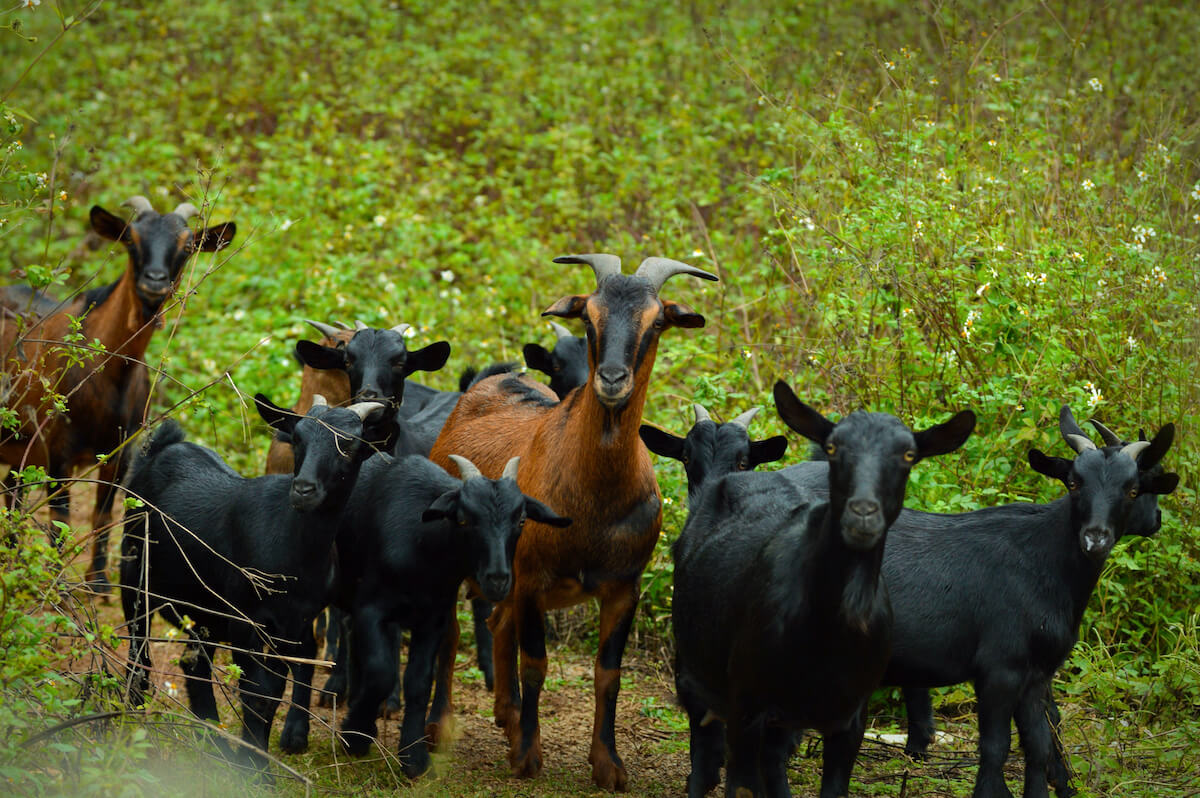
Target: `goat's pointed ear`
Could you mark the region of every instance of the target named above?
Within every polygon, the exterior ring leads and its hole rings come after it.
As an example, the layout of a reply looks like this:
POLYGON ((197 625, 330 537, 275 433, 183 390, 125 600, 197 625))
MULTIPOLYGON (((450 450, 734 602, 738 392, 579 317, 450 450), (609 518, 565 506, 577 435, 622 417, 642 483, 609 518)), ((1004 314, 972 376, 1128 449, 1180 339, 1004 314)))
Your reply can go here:
POLYGON ((306 340, 299 340, 295 346, 295 355, 301 363, 312 368, 322 370, 345 370, 346 366, 345 354, 344 350, 325 346, 306 340))
POLYGON ((924 458, 949 453, 959 448, 973 432, 976 422, 976 417, 973 411, 965 410, 958 413, 949 420, 914 434, 918 449, 919 457, 924 458))
POLYGON ((1174 423, 1168 423, 1161 428, 1150 443, 1150 446, 1143 450, 1137 459, 1138 467, 1140 471, 1147 471, 1156 466, 1172 445, 1175 433, 1174 423))
POLYGON ((198 230, 194 233, 193 246, 194 251, 212 252, 219 251, 231 243, 236 234, 236 222, 227 222, 198 230))
POLYGON ((773 391, 777 411, 783 421, 794 431, 819 444, 825 444, 835 425, 820 413, 801 401, 787 384, 781 380, 776 382, 773 391))
POLYGON ((1043 475, 1067 483, 1069 479, 1072 461, 1062 458, 1049 456, 1037 449, 1031 449, 1028 454, 1029 463, 1034 470, 1043 475))
POLYGON ((535 499, 526 496, 525 503, 527 517, 536 522, 560 528, 564 528, 572 524, 572 519, 560 516, 544 504, 535 499))
POLYGON ((550 375, 554 374, 554 369, 553 360, 551 354, 547 349, 540 345, 535 343, 528 343, 524 345, 522 352, 525 362, 528 368, 550 375))
POLYGON ((706 321, 703 315, 697 313, 688 306, 682 303, 669 300, 662 300, 664 317, 670 326, 685 328, 700 328, 704 326, 706 321))
POLYGON ((677 460, 682 460, 685 438, 679 437, 650 425, 642 424, 639 429, 639 434, 646 447, 655 454, 677 460))
POLYGON ((93 230, 107 240, 127 242, 129 240, 128 225, 125 220, 107 211, 98 204, 91 208, 90 219, 93 230))
POLYGON ((459 489, 455 488, 445 493, 434 500, 422 514, 421 521, 428 522, 443 520, 454 520, 456 515, 459 502, 459 489))
POLYGON ((1178 485, 1180 478, 1177 473, 1163 473, 1154 475, 1143 474, 1140 479, 1139 489, 1141 493, 1146 493, 1160 495, 1166 495, 1172 493, 1178 485))
POLYGON ((439 370, 444 366, 451 352, 451 345, 446 341, 439 341, 417 350, 408 352, 405 364, 406 375, 418 371, 425 371, 430 372, 439 370))
POLYGON ((257 393, 254 397, 256 408, 260 416, 268 425, 282 433, 290 435, 299 419, 298 415, 291 410, 277 406, 262 393, 257 393))
POLYGON ((559 299, 540 315, 545 316, 555 316, 563 318, 580 318, 586 305, 588 295, 568 295, 559 299))
POLYGON ((786 450, 787 439, 782 435, 763 440, 750 442, 750 469, 756 468, 760 464, 781 460, 786 450))

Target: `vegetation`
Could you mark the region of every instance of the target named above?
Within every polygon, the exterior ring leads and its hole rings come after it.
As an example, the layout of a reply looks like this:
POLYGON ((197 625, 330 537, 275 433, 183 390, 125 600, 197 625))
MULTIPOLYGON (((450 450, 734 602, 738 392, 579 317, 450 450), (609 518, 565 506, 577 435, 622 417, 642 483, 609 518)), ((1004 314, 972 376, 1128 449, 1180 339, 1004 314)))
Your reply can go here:
MULTIPOLYGON (((1179 3, 908 3, 608 4, 413 2, 318 3, 24 0, 0 15, 0 234, 9 277, 64 293, 115 280, 126 256, 86 237, 87 209, 143 193, 160 208, 191 200, 210 222, 238 221, 235 246, 195 260, 151 347, 156 414, 181 416, 192 437, 215 447, 243 474, 260 470, 268 439, 245 397, 261 390, 285 405, 298 389, 293 340, 311 335, 302 318, 416 325, 415 342, 451 341, 452 362, 430 383, 451 389, 464 366, 519 358, 522 343, 552 338, 538 314, 560 295, 589 288, 587 271, 550 263, 555 254, 597 251, 675 257, 718 272, 718 285, 673 280, 670 293, 707 315, 708 327, 663 339, 646 419, 682 433, 695 400, 726 419, 768 399, 779 376, 817 407, 841 413, 862 405, 925 424, 971 406, 982 421, 961 454, 924 464, 910 482, 909 505, 949 512, 1061 493, 1024 464, 1030 446, 1063 454, 1055 422, 1062 402, 1128 436, 1175 421, 1180 431, 1166 464, 1183 476, 1156 538, 1123 542, 1110 559, 1060 683, 1071 741, 1088 740, 1078 782, 1093 794, 1179 794, 1198 767, 1200 548, 1197 542, 1200 179, 1193 41, 1200 9, 1179 3)), ((4 520, 22 547, 4 549, 0 636, 0 775, 21 793, 140 791, 207 766, 165 741, 188 738, 186 715, 160 695, 148 722, 118 714, 116 622, 68 589, 78 574, 18 514, 4 520)), ((668 505, 661 548, 646 575, 634 657, 658 661, 669 646, 670 542, 687 514, 682 469, 669 460, 658 467, 668 505)), ((287 763, 333 790, 327 759, 287 763)), ((576 613, 558 622, 567 637, 590 634, 592 615, 576 613)), ((899 776, 863 783, 867 795, 900 792, 899 776)), ((543 794, 582 789, 547 772, 543 794)), ((784 430, 769 411, 755 425, 757 436, 784 430)), ((452 794, 511 787, 431 784, 452 794)), ((381 767, 371 785, 386 790, 396 779, 381 767)), ((969 689, 946 694, 952 705, 971 701, 969 689)), ((967 795, 971 779, 937 788, 967 795)), ((663 701, 647 717, 675 715, 663 701)))

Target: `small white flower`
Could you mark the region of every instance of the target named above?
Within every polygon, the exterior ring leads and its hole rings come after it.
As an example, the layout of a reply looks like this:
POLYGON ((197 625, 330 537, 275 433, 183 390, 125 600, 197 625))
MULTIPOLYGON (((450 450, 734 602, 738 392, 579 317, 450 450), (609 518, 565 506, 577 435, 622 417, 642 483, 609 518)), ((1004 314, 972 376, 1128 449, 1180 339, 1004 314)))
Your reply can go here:
POLYGON ((22 6, 25 8, 33 8, 38 6, 41 4, 41 0, 22 0, 22 6))
POLYGON ((1103 396, 1099 388, 1089 381, 1083 387, 1090 393, 1087 401, 1089 410, 1095 409, 1103 400, 1103 396))
POLYGON ((991 283, 990 282, 986 282, 979 286, 975 292, 978 297, 982 297, 987 291, 990 287, 991 283))
POLYGON ((901 310, 901 314, 902 318, 904 318, 912 315, 914 311, 910 308, 906 307, 901 310))
POLYGON ((815 230, 816 226, 814 221, 809 217, 801 217, 798 221, 809 231, 815 230))
POLYGON ((939 85, 939 79, 936 77, 930 77, 928 80, 928 84, 932 86, 939 85))
POLYGON ((995 245, 995 251, 998 252, 1004 252, 1005 250, 1005 245, 1001 243, 999 243, 995 245))
POLYGON ((997 73, 993 73, 991 77, 992 81, 997 83, 1002 82, 1002 77, 997 73))
POLYGON ((285 218, 279 225, 279 231, 287 231, 294 224, 293 220, 285 218))
POLYGON ((704 253, 702 249, 696 248, 691 252, 691 257, 696 258, 704 257, 704 253))
POLYGON ((454 281, 455 278, 454 271, 447 269, 439 271, 439 275, 442 281, 449 283, 454 281))
POLYGON ((1097 78, 1093 77, 1088 80, 1088 86, 1095 92, 1099 92, 1103 90, 1103 85, 1101 81, 1097 78))
POLYGON ((997 142, 993 139, 989 139, 987 142, 987 146, 991 148, 993 148, 997 146, 997 142))
POLYGON ((1086 191, 1090 191, 1094 189, 1095 185, 1091 179, 1085 179, 1081 182, 1081 188, 1086 191))
POLYGON ((948 184, 953 181, 944 168, 939 168, 936 175, 936 179, 940 182, 944 184, 948 184))
POLYGON ((1145 244, 1148 238, 1153 238, 1157 236, 1155 229, 1151 227, 1139 225, 1135 225, 1131 230, 1135 241, 1140 244, 1145 244))
POLYGON ((889 60, 885 62, 884 67, 889 71, 894 71, 895 67, 895 63, 889 60))
POLYGON ((1137 179, 1138 177, 1139 182, 1143 182, 1147 179, 1148 175, 1146 171, 1142 170, 1138 170, 1136 173, 1137 179))
POLYGON ((1128 348, 1131 352, 1137 349, 1138 343, 1136 339, 1131 335, 1127 337, 1125 342, 1128 348))
POLYGON ((1067 254, 1067 258, 1080 263, 1084 261, 1084 255, 1078 251, 1073 251, 1067 254))
POLYGON ((387 217, 381 214, 378 214, 373 217, 373 223, 378 227, 383 227, 387 222, 387 217))
POLYGON ((1191 199, 1200 201, 1200 181, 1193 186, 1193 187, 1190 193, 1191 199))
POLYGON ((173 698, 179 695, 178 685, 173 680, 167 680, 162 684, 168 696, 173 698))
POLYGON ((246 315, 244 309, 239 308, 234 311, 231 315, 234 320, 237 321, 243 320, 246 315))

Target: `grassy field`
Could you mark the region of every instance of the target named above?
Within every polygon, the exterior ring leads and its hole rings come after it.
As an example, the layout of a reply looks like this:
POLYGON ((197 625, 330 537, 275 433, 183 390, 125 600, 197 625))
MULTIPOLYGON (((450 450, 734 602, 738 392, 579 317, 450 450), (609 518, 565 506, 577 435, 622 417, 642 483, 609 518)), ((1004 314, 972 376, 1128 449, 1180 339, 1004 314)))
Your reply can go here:
MULTIPOLYGON (((970 406, 981 420, 963 452, 922 465, 910 482, 908 506, 947 512, 1060 495, 1062 487, 1034 474, 1024 458, 1032 445, 1063 456, 1055 420, 1063 402, 1127 435, 1174 421, 1180 433, 1165 463, 1182 477, 1156 538, 1123 542, 1111 556, 1058 685, 1080 788, 1090 795, 1200 795, 1200 710, 1198 441, 1200 340, 1200 122, 1193 55, 1200 10, 1170 2, 1119 4, 1049 2, 656 4, 404 2, 16 1, 0 18, 0 250, 9 282, 32 281, 62 295, 117 278, 126 255, 87 233, 88 208, 144 194, 161 210, 191 200, 209 223, 237 220, 234 246, 194 261, 150 348, 156 418, 172 416, 246 475, 262 470, 268 436, 245 399, 259 390, 288 405, 299 387, 293 341, 312 334, 303 319, 415 325, 414 345, 450 340, 452 360, 429 384, 450 389, 465 366, 518 359, 524 342, 553 340, 539 313, 560 296, 589 289, 591 274, 550 260, 569 251, 676 257, 719 274, 719 284, 674 279, 665 290, 707 316, 706 328, 664 335, 645 418, 681 435, 697 401, 724 419, 762 403, 755 436, 783 433, 768 391, 781 376, 807 401, 833 415, 868 406, 923 425, 970 406)), ((76 570, 35 545, 5 552, 0 627, 0 773, 19 793, 134 794, 163 785, 204 794, 231 789, 188 737, 182 715, 162 724, 106 717, 38 737, 57 723, 114 710, 120 614, 69 592, 76 570)), ((669 695, 670 543, 686 518, 686 488, 679 464, 663 460, 657 470, 667 503, 662 543, 646 573, 619 740, 638 755, 637 794, 678 794, 687 742, 669 695)), ((588 794, 585 759, 565 748, 535 784, 505 778, 497 731, 463 721, 471 733, 415 793, 519 795, 588 794)), ((969 795, 973 694, 960 687, 940 699, 955 740, 932 772, 872 748, 857 783, 862 795, 969 795)), ((383 791, 405 783, 386 762, 333 765, 330 739, 287 763, 321 792, 364 789, 383 791)), ((594 644, 594 611, 585 608, 554 619, 563 641, 550 657, 583 669, 594 644)), ((558 706, 586 715, 561 743, 583 744, 589 689, 564 676, 558 706)), ((796 789, 812 788, 817 762, 798 759, 796 789)), ((181 710, 160 688, 153 710, 181 710)), ((784 464, 805 456, 794 441, 784 464)))

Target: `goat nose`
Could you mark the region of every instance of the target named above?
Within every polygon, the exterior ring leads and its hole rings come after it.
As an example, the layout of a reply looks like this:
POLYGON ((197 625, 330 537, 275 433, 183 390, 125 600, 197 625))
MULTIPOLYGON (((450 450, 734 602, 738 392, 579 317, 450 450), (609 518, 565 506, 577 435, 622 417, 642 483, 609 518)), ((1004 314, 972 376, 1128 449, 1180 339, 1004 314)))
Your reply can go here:
POLYGON ((491 573, 484 576, 483 590, 491 600, 496 601, 503 599, 508 593, 511 586, 511 578, 510 574, 504 573, 491 573))
POLYGON ((292 491, 296 496, 305 497, 310 496, 316 492, 316 485, 310 482, 297 480, 293 482, 292 491))
POLYGON ((879 504, 875 500, 855 498, 849 501, 848 504, 849 509, 856 515, 863 516, 870 516, 879 512, 879 504))
POLYGON ((614 384, 622 382, 627 375, 627 370, 621 367, 615 366, 602 366, 597 369, 597 374, 604 384, 614 384))

